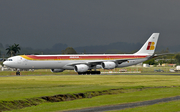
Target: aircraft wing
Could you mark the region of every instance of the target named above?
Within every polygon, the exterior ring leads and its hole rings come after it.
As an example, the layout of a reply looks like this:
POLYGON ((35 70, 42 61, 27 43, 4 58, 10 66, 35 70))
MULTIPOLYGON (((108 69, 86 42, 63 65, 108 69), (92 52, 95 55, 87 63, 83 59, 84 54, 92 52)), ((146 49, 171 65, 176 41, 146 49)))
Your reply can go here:
POLYGON ((149 57, 149 59, 158 57, 159 56, 167 55, 174 54, 176 53, 163 53, 161 54, 153 54, 153 55, 149 57))
POLYGON ((70 63, 65 66, 73 66, 81 64, 90 65, 98 65, 102 63, 104 61, 99 60, 97 61, 88 61, 76 62, 70 63))
POLYGON ((131 59, 123 59, 121 60, 115 60, 116 63, 120 64, 129 60, 133 60, 131 59))
POLYGON ((133 60, 131 59, 122 59, 118 60, 101 60, 93 61, 95 60, 91 61, 87 61, 77 62, 70 63, 65 66, 73 66, 81 64, 83 64, 91 66, 101 65, 101 63, 109 61, 112 62, 116 62, 114 63, 120 64, 129 60, 133 60))

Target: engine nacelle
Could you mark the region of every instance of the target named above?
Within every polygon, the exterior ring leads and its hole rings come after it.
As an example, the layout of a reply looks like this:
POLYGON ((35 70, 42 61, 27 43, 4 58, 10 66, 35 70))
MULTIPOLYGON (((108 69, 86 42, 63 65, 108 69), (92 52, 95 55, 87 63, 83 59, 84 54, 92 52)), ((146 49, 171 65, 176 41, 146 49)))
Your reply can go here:
POLYGON ((104 62, 102 63, 101 64, 103 69, 114 69, 116 67, 116 63, 112 62, 104 62))
POLYGON ((51 72, 63 72, 65 70, 63 69, 51 69, 51 72))
POLYGON ((74 67, 74 71, 77 72, 84 72, 88 71, 89 67, 88 66, 84 64, 79 64, 81 65, 75 65, 74 67))

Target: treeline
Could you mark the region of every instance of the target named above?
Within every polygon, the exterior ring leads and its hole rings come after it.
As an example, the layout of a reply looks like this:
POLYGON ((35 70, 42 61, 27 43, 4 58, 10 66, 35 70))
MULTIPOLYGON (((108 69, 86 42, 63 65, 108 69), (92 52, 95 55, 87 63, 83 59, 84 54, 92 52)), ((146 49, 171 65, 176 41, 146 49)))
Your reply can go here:
MULTIPOLYGON (((104 53, 109 54, 109 53, 113 54, 120 53, 133 53, 139 50, 142 46, 142 44, 138 43, 131 43, 119 42, 115 42, 117 43, 113 43, 106 45, 100 45, 86 46, 76 47, 72 48, 79 54, 83 54, 81 53, 88 54, 95 54, 104 53)), ((66 44, 59 43, 55 44, 52 47, 43 49, 36 49, 29 47, 24 47, 20 45, 21 50, 19 54, 59 54, 63 53, 64 50, 69 47, 71 47, 66 44)), ((158 51, 158 53, 163 52, 169 51, 170 48, 171 52, 177 52, 180 50, 176 48, 171 46, 169 47, 157 46, 156 51, 158 51)), ((0 42, 0 50, 1 54, 6 54, 6 50, 10 45, 5 45, 5 48, 0 42)))
MULTIPOLYGON (((0 42, 0 53, 1 57, 7 57, 16 55, 31 54, 39 55, 42 54, 83 54, 81 53, 86 54, 90 53, 89 52, 86 48, 87 47, 84 47, 84 51, 82 47, 80 51, 75 50, 78 48, 76 48, 69 47, 65 44, 60 44, 62 43, 56 44, 49 49, 34 49, 27 47, 22 47, 18 44, 14 44, 9 46, 7 44, 5 48, 0 42)), ((170 52, 169 48, 165 48, 167 49, 163 49, 156 52, 155 54, 167 54, 165 55, 159 56, 156 58, 149 60, 143 63, 146 63, 152 65, 156 65, 164 63, 175 64, 180 64, 180 53, 169 54, 167 53, 171 53, 170 52)), ((97 48, 96 51, 98 52, 91 52, 91 54, 108 53, 106 54, 111 53, 117 54, 124 53, 135 53, 137 50, 132 51, 131 52, 129 48, 129 52, 123 52, 117 49, 120 49, 117 47, 118 45, 116 44, 116 49, 110 49, 103 52, 102 51, 101 52, 99 48, 102 48, 98 46, 96 46, 97 48)), ((95 49, 95 45, 94 48, 95 49)), ((140 48, 139 46, 138 50, 139 48, 140 48)))
POLYGON ((155 58, 145 61, 144 63, 151 65, 159 65, 160 64, 161 65, 166 63, 167 64, 173 64, 180 65, 180 53, 171 53, 173 54, 169 53, 171 54, 165 54, 163 55, 162 53, 162 56, 159 56, 155 58))

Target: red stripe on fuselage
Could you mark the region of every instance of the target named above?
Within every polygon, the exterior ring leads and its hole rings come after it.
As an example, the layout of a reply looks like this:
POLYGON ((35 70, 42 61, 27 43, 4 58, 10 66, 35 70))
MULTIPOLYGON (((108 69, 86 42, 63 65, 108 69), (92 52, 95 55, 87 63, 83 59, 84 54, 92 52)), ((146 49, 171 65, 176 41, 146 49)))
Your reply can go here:
POLYGON ((144 58, 148 56, 146 55, 141 56, 135 55, 105 55, 103 56, 104 55, 99 55, 95 56, 91 55, 87 56, 89 55, 81 56, 83 55, 72 55, 66 56, 68 55, 64 56, 61 56, 63 55, 59 56, 58 55, 56 56, 43 56, 29 55, 25 55, 28 57, 32 59, 33 60, 105 60, 109 59, 108 60, 112 59, 116 60, 117 59, 129 59, 144 58))

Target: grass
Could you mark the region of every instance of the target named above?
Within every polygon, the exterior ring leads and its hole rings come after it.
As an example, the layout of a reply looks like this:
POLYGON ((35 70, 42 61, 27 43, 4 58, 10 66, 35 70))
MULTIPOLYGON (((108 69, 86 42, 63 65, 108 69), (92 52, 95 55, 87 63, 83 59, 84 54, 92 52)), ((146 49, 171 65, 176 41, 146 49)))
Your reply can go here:
MULTIPOLYGON (((89 99, 89 98, 77 100, 64 102, 52 103, 46 103, 36 106, 26 108, 19 110, 15 110, 11 112, 15 112, 24 111, 28 112, 32 111, 35 112, 52 111, 59 111, 73 109, 77 109, 90 107, 107 105, 111 105, 124 103, 141 101, 150 100, 159 98, 170 97, 170 96, 179 95, 179 90, 180 88, 156 88, 156 89, 140 91, 131 92, 123 93, 124 94, 108 95, 100 96, 89 99)), ((151 111, 153 111, 152 108, 151 111)))
POLYGON ((146 86, 163 86, 180 85, 180 76, 164 76, 160 75, 156 76, 156 75, 151 76, 147 75, 123 75, 107 76, 109 75, 101 76, 96 75, 94 76, 76 76, 70 75, 68 76, 30 76, 24 77, 26 76, 10 77, 1 77, 0 80, 0 99, 3 100, 17 100, 25 98, 37 97, 42 96, 59 94, 72 93, 76 93, 88 91, 92 91, 112 89, 129 87, 146 86))
POLYGON ((90 91, 99 91, 104 90, 121 88, 126 89, 132 89, 135 91, 126 91, 125 93, 109 95, 98 96, 96 97, 77 100, 64 102, 52 103, 42 103, 41 105, 25 108, 21 110, 13 110, 16 111, 54 111, 70 109, 79 108, 83 108, 93 106, 107 105, 124 103, 128 102, 132 102, 148 100, 167 97, 180 95, 179 91, 180 87, 172 87, 180 85, 180 76, 176 75, 49 75, 47 76, 18 76, 4 77, 0 77, 0 101, 26 100, 28 98, 34 98, 43 96, 47 96, 60 94, 75 93, 80 93, 90 91), (140 87, 141 87, 158 87, 162 86, 162 88, 156 88, 146 89, 142 91, 135 90, 140 87), (167 87, 164 86, 169 86, 167 87))

